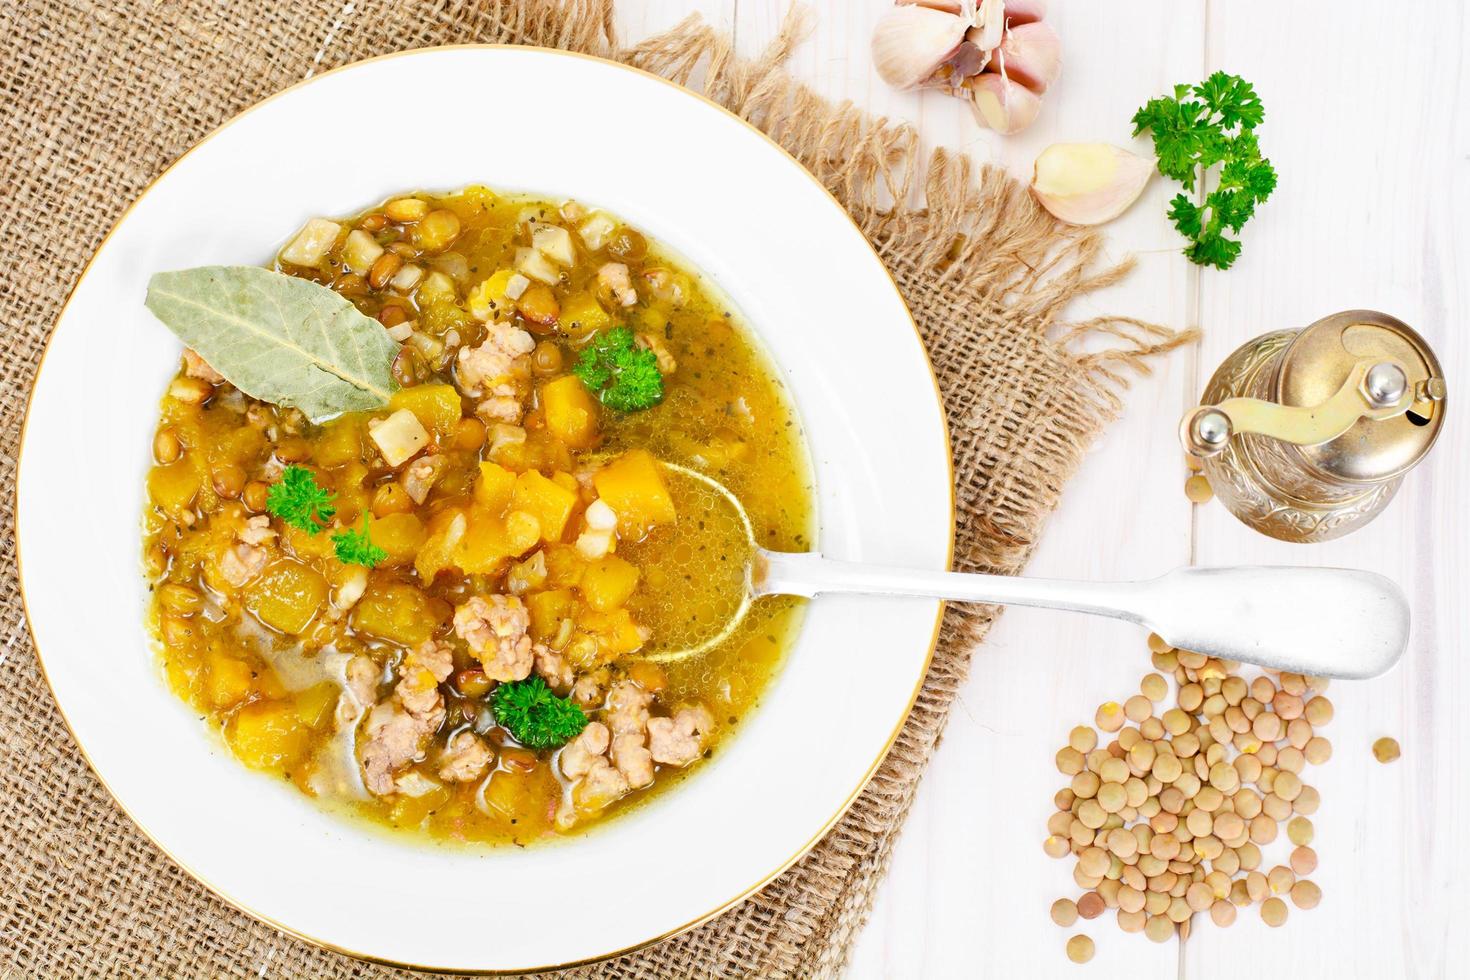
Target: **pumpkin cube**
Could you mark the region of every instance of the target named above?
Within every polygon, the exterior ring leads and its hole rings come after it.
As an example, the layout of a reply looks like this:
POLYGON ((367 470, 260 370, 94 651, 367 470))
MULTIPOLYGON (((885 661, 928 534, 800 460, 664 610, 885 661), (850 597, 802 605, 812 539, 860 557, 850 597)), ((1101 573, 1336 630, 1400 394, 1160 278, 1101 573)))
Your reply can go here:
POLYGON ((244 600, 247 608, 263 623, 284 633, 300 635, 324 606, 328 595, 329 587, 325 577, 311 567, 289 558, 283 558, 271 565, 249 586, 244 600))
POLYGON ((540 525, 535 516, 524 511, 513 510, 503 518, 479 508, 473 508, 468 515, 468 525, 454 552, 453 563, 467 574, 494 574, 499 572, 507 559, 518 558, 540 541, 540 525))
POLYGON ((607 612, 622 607, 635 591, 639 580, 639 571, 636 566, 615 555, 610 555, 588 565, 578 587, 584 599, 591 608, 599 612, 607 612))
POLYGON ((494 462, 481 462, 473 493, 475 504, 489 513, 498 516, 502 515, 511 504, 513 489, 516 482, 516 474, 494 462))
POLYGON ((391 396, 389 407, 394 410, 407 410, 415 416, 423 427, 443 443, 454 431, 462 416, 462 401, 458 391, 450 384, 426 384, 400 389, 391 396))
POLYGON ((468 522, 464 513, 456 508, 438 513, 430 520, 429 535, 420 548, 414 561, 415 569, 423 582, 431 584, 438 572, 454 564, 454 554, 468 527, 468 522))
POLYGON ((150 470, 146 481, 150 499, 168 514, 177 515, 190 508, 198 495, 203 481, 203 474, 193 459, 187 456, 167 465, 154 466, 150 470))
MULTIPOLYGON (((358 460, 362 457, 360 418, 348 415, 324 424, 321 436, 316 440, 313 450, 313 461, 321 467, 334 467, 358 460)), ((253 427, 239 431, 259 433, 253 427)))
POLYGON ((577 585, 585 571, 586 565, 574 546, 563 544, 552 544, 544 549, 548 584, 556 588, 569 587, 577 585))
POLYGON ((400 777, 398 797, 388 815, 389 822, 395 826, 404 827, 415 827, 420 825, 432 814, 443 809, 451 798, 450 790, 438 782, 428 779, 415 771, 410 771, 406 776, 400 777), (406 783, 414 792, 406 792, 401 789, 406 783), (408 779, 414 776, 420 777, 416 779, 408 779))
POLYGON ((427 531, 421 519, 413 513, 391 513, 368 523, 369 541, 388 552, 387 564, 402 564, 414 559, 427 537, 427 531))
POLYGON ((541 522, 533 513, 513 508, 505 517, 506 537, 510 556, 522 556, 542 540, 541 522))
POLYGON ((576 375, 567 375, 549 382, 540 389, 540 400, 548 430, 570 449, 585 449, 596 445, 599 437, 600 406, 576 375))
POLYGON ((335 547, 331 540, 330 534, 320 532, 314 535, 295 526, 282 523, 277 525, 280 529, 280 541, 288 547, 291 554, 302 559, 324 559, 334 556, 335 547))
MULTIPOLYGON (((212 433, 203 441, 207 446, 212 460, 220 462, 237 462, 247 465, 251 457, 265 454, 267 440, 263 432, 253 426, 247 426, 223 433, 212 433)), ((313 459, 322 465, 320 443, 313 450, 313 459)))
POLYGON ((298 718, 304 724, 311 727, 319 727, 329 719, 337 703, 340 689, 335 683, 324 682, 295 693, 294 700, 298 718))
POLYGON ((301 723, 295 704, 279 701, 257 701, 238 708, 225 727, 225 737, 237 758, 248 767, 260 770, 270 770, 293 764, 301 758, 308 746, 310 729, 301 723))
POLYGON ((625 536, 639 537, 652 527, 676 522, 676 510, 658 463, 650 453, 642 449, 628 451, 603 467, 594 475, 593 481, 600 497, 617 515, 619 532, 625 536))
POLYGON ((166 650, 166 661, 164 667, 165 676, 171 690, 186 701, 193 701, 204 677, 204 665, 198 653, 189 648, 179 649, 166 650))
POLYGON ((630 613, 622 608, 609 612, 585 611, 579 618, 579 625, 595 637, 602 651, 609 656, 615 657, 634 652, 643 646, 644 639, 630 613))
POLYGON ((207 678, 204 685, 204 694, 210 705, 218 709, 224 709, 247 699, 252 693, 253 672, 249 664, 235 657, 211 655, 207 661, 207 678))
POLYGON ((613 318, 591 292, 583 291, 567 297, 562 303, 560 318, 560 324, 572 338, 580 339, 613 326, 613 318))
POLYGON ((468 574, 496 574, 508 555, 509 549, 506 539, 504 519, 479 509, 475 509, 467 514, 468 525, 454 552, 453 564, 468 574))
POLYGON ((578 501, 577 494, 534 470, 529 470, 516 477, 510 507, 533 514, 538 520, 542 539, 548 543, 560 541, 570 516, 578 501))
POLYGON ((418 589, 405 583, 372 584, 352 610, 351 623, 354 629, 386 640, 408 646, 416 646, 429 638, 442 621, 427 596, 418 589))
POLYGON ((532 635, 539 640, 546 640, 556 635, 563 620, 574 615, 576 608, 575 597, 570 589, 558 589, 526 595, 524 600, 530 615, 532 635))

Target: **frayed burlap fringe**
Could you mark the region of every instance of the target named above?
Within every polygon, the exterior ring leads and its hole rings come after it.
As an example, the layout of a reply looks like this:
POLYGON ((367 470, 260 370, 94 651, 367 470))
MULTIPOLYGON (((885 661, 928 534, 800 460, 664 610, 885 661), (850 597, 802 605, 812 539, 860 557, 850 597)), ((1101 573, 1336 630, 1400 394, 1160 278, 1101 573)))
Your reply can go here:
MULTIPOLYGON (((956 560, 959 567, 1017 572, 1089 443, 1120 408, 1119 389, 1149 359, 1189 337, 1125 317, 1062 323, 1068 302, 1125 276, 1128 265, 1106 265, 1099 236, 1053 223, 1007 175, 943 151, 921 161, 915 131, 825 101, 786 76, 780 66, 805 29, 798 12, 760 59, 737 60, 727 39, 695 19, 625 50, 614 37, 611 0, 348 0, 301 0, 288 4, 25 0, 0 6, 0 31, 14 46, 0 65, 0 116, 10 149, 1 159, 7 200, 0 222, 8 260, 0 300, 9 351, 0 366, 0 881, 0 977, 187 976, 377 977, 394 973, 295 941, 226 906, 170 863, 120 814, 79 757, 40 678, 22 619, 13 561, 13 468, 26 392, 62 299, 107 228, 160 171, 199 138, 243 108, 309 75, 368 56, 424 45, 471 42, 537 43, 612 57, 690 85, 765 130, 810 169, 842 202, 882 255, 915 314, 936 369, 953 438, 958 512, 956 560)), ((977 642, 993 620, 993 610, 975 608, 947 613, 933 665, 908 724, 870 785, 834 830, 801 863, 756 895, 696 930, 623 958, 574 972, 587 977, 831 976, 843 965, 977 642)))

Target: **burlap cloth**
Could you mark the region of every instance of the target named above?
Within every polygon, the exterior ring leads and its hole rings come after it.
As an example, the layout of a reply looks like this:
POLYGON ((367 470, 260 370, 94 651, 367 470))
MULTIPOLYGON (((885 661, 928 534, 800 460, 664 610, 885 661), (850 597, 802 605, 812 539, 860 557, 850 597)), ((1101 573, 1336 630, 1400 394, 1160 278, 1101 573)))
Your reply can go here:
MULTIPOLYGON (((699 88, 775 137, 836 193, 880 252, 917 318, 937 371, 953 440, 958 505, 957 566, 1018 572, 1087 445, 1119 409, 1120 369, 1182 342, 1182 336, 1124 318, 1063 325, 1058 318, 1069 299, 1123 276, 1124 268, 1094 268, 1101 240, 1054 224, 1013 179, 944 153, 919 162, 914 132, 823 101, 786 77, 778 67, 802 31, 798 14, 758 62, 736 60, 724 38, 695 20, 632 48, 620 48, 612 33, 611 0, 392 3, 378 0, 294 0, 290 3, 148 2, 108 4, 74 0, 24 0, 0 6, 0 32, 10 43, 1 65, 4 201, 0 209, 0 312, 9 348, 0 367, 0 835, 0 977, 201 976, 369 977, 397 972, 324 951, 280 933, 225 905, 156 850, 115 806, 76 750, 38 671, 21 611, 13 554, 14 466, 26 396, 48 332, 83 265, 127 204, 189 146, 240 110, 312 73, 391 50, 458 42, 512 42, 564 47, 610 56, 699 88)), ((993 620, 994 610, 949 610, 934 663, 910 720, 877 775, 837 828, 794 868, 755 896, 696 930, 623 958, 575 971, 582 976, 825 976, 841 970, 975 648, 993 620)))

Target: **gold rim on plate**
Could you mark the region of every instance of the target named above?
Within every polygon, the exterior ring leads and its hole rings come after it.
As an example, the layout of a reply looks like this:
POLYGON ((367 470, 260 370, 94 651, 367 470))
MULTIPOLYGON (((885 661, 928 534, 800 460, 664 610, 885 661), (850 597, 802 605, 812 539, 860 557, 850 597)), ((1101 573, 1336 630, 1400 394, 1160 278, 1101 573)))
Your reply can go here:
POLYGON ((738 123, 778 151, 834 205, 878 260, 918 339, 933 386, 945 448, 949 483, 949 533, 945 569, 953 564, 956 517, 953 448, 937 378, 916 322, 890 272, 845 207, 818 179, 777 142, 747 120, 696 91, 658 75, 622 63, 579 52, 520 44, 452 44, 398 51, 346 64, 296 83, 249 106, 201 138, 160 173, 127 206, 87 262, 57 314, 31 382, 18 450, 14 499, 17 579, 24 616, 36 655, 36 661, 64 723, 87 764, 112 799, 139 831, 180 868, 231 907, 284 933, 317 947, 381 965, 431 972, 494 976, 549 972, 587 965, 632 953, 702 925, 759 891, 809 853, 842 817, 866 787, 899 736, 920 693, 937 647, 945 603, 940 603, 924 664, 902 716, 859 783, 838 809, 797 852, 723 904, 679 926, 645 940, 600 955, 554 965, 509 969, 474 969, 430 967, 388 959, 342 947, 300 931, 242 903, 177 857, 128 811, 89 756, 65 712, 51 682, 30 619, 19 546, 20 482, 18 478, 34 401, 35 389, 57 329, 78 289, 102 250, 137 206, 159 182, 199 148, 249 114, 317 80, 375 62, 446 51, 483 50, 530 51, 590 61, 650 79, 696 99, 738 123))

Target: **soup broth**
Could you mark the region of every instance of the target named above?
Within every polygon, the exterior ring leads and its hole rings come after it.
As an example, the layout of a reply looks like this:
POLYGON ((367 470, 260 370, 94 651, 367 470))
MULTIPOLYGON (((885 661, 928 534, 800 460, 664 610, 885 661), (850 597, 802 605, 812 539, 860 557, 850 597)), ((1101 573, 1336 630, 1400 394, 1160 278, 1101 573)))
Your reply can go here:
POLYGON ((664 462, 712 475, 742 499, 760 545, 796 551, 812 547, 813 489, 798 420, 776 372, 728 305, 696 271, 611 214, 583 207, 472 188, 454 194, 401 196, 349 219, 314 219, 283 247, 273 268, 336 290, 402 344, 392 369, 399 388, 385 408, 312 423, 298 411, 251 399, 189 350, 162 401, 145 515, 145 568, 152 586, 148 617, 168 685, 207 720, 242 764, 277 776, 320 802, 405 831, 447 840, 523 844, 579 830, 651 797, 712 756, 757 704, 800 626, 801 600, 765 598, 729 639, 704 656, 666 663, 646 657, 711 634, 739 585, 740 556, 719 542, 718 511, 664 462), (637 367, 662 396, 649 406, 648 390, 620 389, 632 367, 605 383, 595 367, 603 355, 637 367))

